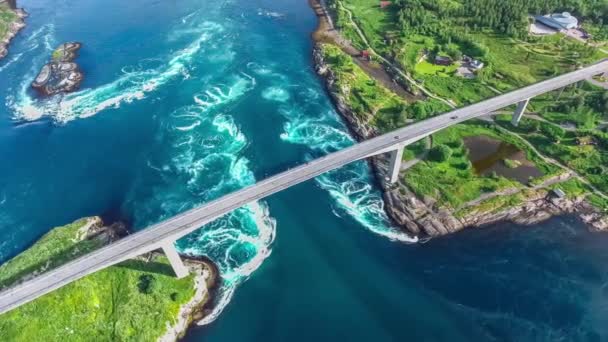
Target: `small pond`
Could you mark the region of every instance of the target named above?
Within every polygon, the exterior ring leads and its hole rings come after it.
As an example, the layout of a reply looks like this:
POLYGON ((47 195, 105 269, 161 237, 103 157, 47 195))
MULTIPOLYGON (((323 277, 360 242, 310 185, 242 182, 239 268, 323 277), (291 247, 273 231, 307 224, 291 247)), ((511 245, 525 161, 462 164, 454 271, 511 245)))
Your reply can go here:
POLYGON ((469 158, 475 170, 478 175, 489 175, 496 171, 497 175, 518 181, 523 184, 527 184, 531 177, 539 177, 543 175, 542 171, 537 168, 532 162, 527 159, 525 153, 514 145, 485 136, 477 136, 464 138, 465 145, 469 151, 469 158))

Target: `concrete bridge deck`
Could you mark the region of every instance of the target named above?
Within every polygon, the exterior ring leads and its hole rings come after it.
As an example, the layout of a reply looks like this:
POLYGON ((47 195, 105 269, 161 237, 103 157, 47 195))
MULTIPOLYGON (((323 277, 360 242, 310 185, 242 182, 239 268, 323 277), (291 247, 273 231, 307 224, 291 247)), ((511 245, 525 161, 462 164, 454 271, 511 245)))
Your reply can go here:
POLYGON ((156 249, 162 248, 208 223, 238 208, 276 193, 352 162, 383 153, 395 151, 438 131, 462 122, 479 117, 514 104, 518 104, 538 95, 584 80, 608 70, 608 59, 588 67, 459 109, 422 121, 330 154, 258 182, 253 185, 226 195, 218 199, 159 223, 77 259, 55 269, 0 293, 0 313, 4 313, 85 276, 105 268, 156 249))

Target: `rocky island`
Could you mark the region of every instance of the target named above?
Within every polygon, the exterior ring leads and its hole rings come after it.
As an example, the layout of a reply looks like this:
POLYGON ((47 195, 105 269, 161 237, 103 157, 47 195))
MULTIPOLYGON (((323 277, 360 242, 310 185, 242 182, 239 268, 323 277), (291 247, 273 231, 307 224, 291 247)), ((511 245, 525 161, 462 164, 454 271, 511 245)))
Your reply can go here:
POLYGON ((19 31, 25 27, 24 18, 27 17, 27 13, 22 9, 17 9, 15 0, 0 0, 0 59, 4 57, 8 54, 8 46, 11 40, 16 36, 19 31))
MULTIPOLYGON (((542 113, 527 116, 518 128, 510 124, 510 112, 498 113, 487 119, 468 122, 443 131, 406 149, 401 174, 396 184, 387 183, 388 158, 381 156, 372 158, 371 166, 383 191, 386 212, 395 224, 413 235, 427 237, 446 235, 470 227, 479 227, 506 220, 522 224, 534 224, 559 214, 576 214, 594 231, 608 231, 608 183, 600 175, 606 173, 605 154, 607 135, 601 124, 601 89, 586 85, 578 90, 588 99, 596 99, 579 105, 580 111, 598 112, 596 119, 586 125, 598 125, 596 129, 563 128, 554 112, 572 110, 570 93, 548 94, 532 101, 531 107, 542 113), (508 145, 512 153, 500 155, 498 148, 487 156, 475 156, 473 150, 490 142, 501 146, 508 145), (560 94, 563 100, 559 107, 551 105, 560 94), (479 164, 489 160, 490 164, 484 170, 479 164), (573 160, 580 154, 586 156, 584 161, 573 160), (564 145, 558 152, 554 145, 564 145)), ((400 3, 380 5, 371 0, 368 7, 360 7, 366 1, 342 0, 323 1, 312 0, 311 4, 320 19, 320 26, 313 36, 317 42, 313 55, 317 72, 322 78, 337 110, 342 115, 356 139, 364 140, 451 109, 503 93, 486 82, 481 83, 476 76, 489 71, 476 71, 464 77, 448 72, 445 66, 428 64, 425 51, 443 49, 441 45, 424 49, 409 40, 420 39, 408 31, 387 33, 379 38, 373 28, 377 21, 388 22, 397 17, 390 14, 400 11, 400 3), (418 49, 411 60, 399 59, 400 44, 406 44, 408 56, 418 49), (403 89, 409 91, 411 96, 402 96, 403 89)), ((502 88, 506 91, 520 87, 544 76, 532 74, 529 81, 512 80, 499 73, 502 88)), ((482 45, 478 36, 464 36, 471 40, 449 45, 450 50, 462 49, 468 53, 482 45)), ((588 63, 603 57, 602 52, 588 50, 588 63)), ((528 57, 537 63, 557 63, 543 56, 541 61, 528 57)), ((430 45, 441 38, 434 36, 421 42, 430 45)), ((572 42, 568 49, 585 49, 582 45, 572 42)), ((464 40, 453 33, 452 41, 464 40)))
MULTIPOLYGON (((191 275, 178 280, 174 275, 168 261, 162 253, 153 252, 121 263, 88 276, 0 316, 0 335, 7 341, 39 341, 51 336, 69 335, 71 340, 90 340, 92 335, 98 340, 145 340, 174 341, 183 336, 191 322, 206 316, 206 308, 216 281, 217 269, 209 260, 184 256, 184 264, 190 268, 191 275)), ((10 287, 117 240, 128 232, 122 224, 105 225, 100 217, 88 217, 65 226, 56 228, 46 234, 31 247, 0 266, 0 289, 10 287)))
POLYGON ((81 43, 75 42, 68 42, 61 45, 53 51, 51 61, 43 66, 40 72, 32 83, 32 87, 38 91, 42 96, 50 96, 55 94, 72 92, 78 88, 83 79, 83 75, 77 63, 74 62, 77 57, 77 52, 82 47, 81 43))

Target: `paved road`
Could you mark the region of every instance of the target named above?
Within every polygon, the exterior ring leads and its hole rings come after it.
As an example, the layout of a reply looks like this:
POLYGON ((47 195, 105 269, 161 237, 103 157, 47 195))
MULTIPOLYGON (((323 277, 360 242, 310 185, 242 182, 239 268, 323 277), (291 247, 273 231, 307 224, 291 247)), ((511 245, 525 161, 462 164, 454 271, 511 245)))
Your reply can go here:
POLYGON ((264 180, 199 207, 188 211, 129 236, 10 289, 0 293, 0 314, 5 312, 92 273, 123 261, 159 248, 165 241, 174 241, 198 229, 202 226, 242 206, 269 196, 290 187, 352 162, 368 157, 393 150, 399 145, 408 145, 447 127, 478 117, 524 100, 571 84, 608 70, 608 59, 586 68, 545 81, 463 108, 426 120, 369 140, 317 159, 264 180))

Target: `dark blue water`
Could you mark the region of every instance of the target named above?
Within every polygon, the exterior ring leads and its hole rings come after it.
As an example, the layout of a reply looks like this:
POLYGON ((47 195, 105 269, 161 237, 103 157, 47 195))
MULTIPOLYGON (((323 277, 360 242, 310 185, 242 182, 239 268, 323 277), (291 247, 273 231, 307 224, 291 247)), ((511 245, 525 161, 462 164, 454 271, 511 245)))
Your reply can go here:
MULTIPOLYGON (((10 54, 0 62, 0 157, 0 260, 6 260, 28 246, 52 227, 89 215, 127 220, 136 230, 275 173, 353 143, 312 71, 310 34, 316 21, 305 0, 267 1, 78 1, 29 0, 21 3, 31 14, 28 25, 11 47, 10 54), (73 40, 85 43, 79 60, 87 76, 80 92, 42 101, 29 91, 28 84, 57 44, 73 40)), ((523 228, 508 225, 468 232, 422 244, 403 244, 412 238, 391 228, 382 210, 382 202, 365 163, 358 163, 248 206, 204 228, 178 243, 183 252, 209 255, 223 272, 217 308, 206 326, 192 330, 186 340, 248 341, 257 340, 445 340, 607 340, 607 306, 608 237, 587 232, 578 221, 560 217, 537 227, 523 228)))

